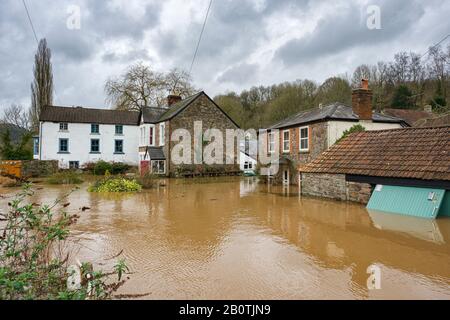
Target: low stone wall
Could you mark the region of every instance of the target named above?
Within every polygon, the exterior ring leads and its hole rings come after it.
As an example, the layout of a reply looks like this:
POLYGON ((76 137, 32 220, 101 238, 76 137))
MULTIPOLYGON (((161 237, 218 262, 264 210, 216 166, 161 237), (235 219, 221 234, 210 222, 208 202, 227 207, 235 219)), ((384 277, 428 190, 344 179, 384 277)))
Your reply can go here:
POLYGON ((301 192, 304 195, 314 196, 346 201, 351 201, 365 204, 369 201, 372 191, 372 186, 368 184, 352 182, 347 182, 344 174, 329 174, 307 173, 302 173, 301 192))
POLYGON ((41 160, 31 160, 27 161, 22 161, 22 177, 26 178, 35 177, 39 177, 52 175, 58 171, 58 161, 54 160, 45 161, 41 160))

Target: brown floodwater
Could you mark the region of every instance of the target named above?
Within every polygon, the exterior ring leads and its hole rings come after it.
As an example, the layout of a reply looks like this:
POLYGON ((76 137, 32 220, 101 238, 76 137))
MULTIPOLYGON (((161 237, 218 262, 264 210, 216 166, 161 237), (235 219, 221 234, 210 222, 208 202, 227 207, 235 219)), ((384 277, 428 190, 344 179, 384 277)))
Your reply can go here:
MULTIPOLYGON (((110 258, 121 252, 132 272, 130 279, 119 292, 125 294, 149 293, 147 299, 412 299, 450 299, 450 218, 443 218, 432 221, 366 211, 363 205, 300 197, 295 188, 285 189, 260 185, 252 178, 190 181, 168 180, 155 189, 136 194, 103 194, 87 193, 87 183, 69 196, 69 212, 78 212, 80 207, 87 206, 90 210, 83 212, 78 224, 73 227, 73 233, 78 242, 76 254, 79 260, 96 262, 99 267, 109 269, 115 261, 110 258), (381 289, 371 290, 367 289, 368 269, 373 264, 380 269, 381 289)), ((35 194, 32 201, 39 203, 48 203, 68 192, 70 187, 46 186, 35 194)), ((1 200, 0 210, 6 209, 6 200, 1 200)), ((2 194, 13 190, 1 189, 2 194)))

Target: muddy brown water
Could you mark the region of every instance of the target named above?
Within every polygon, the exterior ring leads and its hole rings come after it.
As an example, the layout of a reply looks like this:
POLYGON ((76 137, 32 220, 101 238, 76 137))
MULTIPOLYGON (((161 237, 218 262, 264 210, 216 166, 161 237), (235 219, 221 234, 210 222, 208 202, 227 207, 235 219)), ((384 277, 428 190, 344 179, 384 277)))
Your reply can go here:
MULTIPOLYGON (((109 269, 114 261, 109 259, 121 251, 133 273, 120 293, 149 293, 147 299, 411 299, 450 299, 450 219, 445 218, 434 221, 404 217, 367 211, 362 205, 318 199, 299 197, 296 188, 284 189, 257 184, 253 178, 191 181, 167 180, 162 187, 136 194, 94 194, 86 191, 87 183, 69 196, 69 212, 78 212, 84 205, 91 209, 81 214, 80 222, 72 229, 78 242, 76 254, 81 261, 95 261, 99 267, 109 269), (381 289, 369 290, 367 286, 369 266, 379 267, 381 289)), ((35 193, 32 202, 49 203, 68 192, 70 187, 45 187, 35 193)), ((0 210, 5 210, 7 201, 1 200, 0 210)), ((0 194, 11 193, 10 189, 0 189, 0 194)))

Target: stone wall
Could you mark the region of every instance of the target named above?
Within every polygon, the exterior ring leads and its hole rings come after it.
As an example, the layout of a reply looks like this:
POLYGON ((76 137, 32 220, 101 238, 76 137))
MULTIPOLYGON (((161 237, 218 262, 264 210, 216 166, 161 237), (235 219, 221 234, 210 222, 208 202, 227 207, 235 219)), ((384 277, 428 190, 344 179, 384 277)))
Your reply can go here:
POLYGON ((307 173, 301 173, 301 191, 302 195, 321 197, 345 201, 350 201, 367 204, 370 198, 372 191, 372 186, 368 184, 352 182, 347 182, 344 174, 329 174, 307 173))
POLYGON ((235 141, 234 160, 234 165, 213 165, 209 166, 201 165, 192 166, 182 165, 176 165, 171 162, 171 152, 173 148, 179 142, 173 142, 168 139, 175 130, 182 128, 188 130, 191 136, 191 159, 194 164, 194 121, 202 121, 202 127, 203 133, 208 129, 214 128, 222 131, 223 137, 224 163, 226 158, 225 154, 226 150, 226 129, 237 129, 237 127, 206 95, 202 95, 194 101, 183 111, 166 124, 166 142, 171 141, 165 144, 164 150, 168 161, 168 173, 172 176, 177 176, 180 171, 194 167, 197 171, 214 170, 215 167, 218 171, 234 172, 239 171, 238 159, 239 155, 238 150, 238 146, 239 142, 235 141))
POLYGON ((328 122, 321 122, 308 125, 309 129, 309 151, 300 151, 299 146, 300 143, 299 138, 299 133, 300 127, 296 128, 290 128, 290 151, 287 153, 283 152, 283 130, 279 130, 280 142, 280 156, 289 158, 293 162, 289 165, 284 165, 280 166, 280 169, 270 182, 275 185, 282 184, 283 180, 283 174, 284 170, 289 169, 290 183, 292 185, 298 185, 298 175, 297 168, 299 164, 305 164, 310 162, 318 157, 322 153, 328 149, 328 122))
POLYGON ((33 177, 39 177, 52 175, 58 171, 58 161, 54 160, 45 161, 41 160, 32 160, 28 161, 22 161, 22 177, 28 178, 33 177))

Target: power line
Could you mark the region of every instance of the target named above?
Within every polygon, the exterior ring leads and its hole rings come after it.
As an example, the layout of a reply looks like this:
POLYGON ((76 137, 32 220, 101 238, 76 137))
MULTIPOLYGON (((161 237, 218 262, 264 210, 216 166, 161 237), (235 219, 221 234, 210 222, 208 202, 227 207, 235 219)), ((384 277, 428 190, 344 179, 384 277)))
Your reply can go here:
POLYGON ((22 0, 23 5, 26 11, 26 13, 28 17, 29 22, 35 38, 37 44, 39 45, 38 37, 37 37, 35 29, 30 15, 25 0, 22 0))
POLYGON ((196 59, 198 51, 202 38, 207 21, 209 15, 210 9, 212 5, 213 0, 210 0, 210 1, 206 14, 205 18, 200 35, 196 48, 192 61, 189 71, 189 75, 191 75, 192 69, 196 59))
POLYGON ((436 44, 430 47, 420 58, 421 59, 425 56, 433 49, 438 46, 448 38, 450 37, 450 34, 447 35, 436 44))

